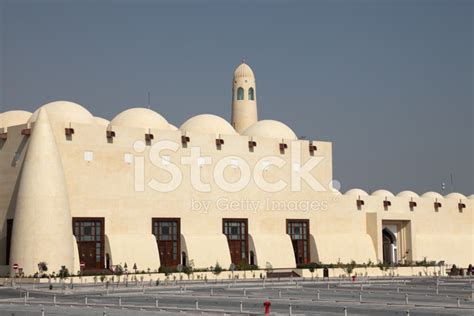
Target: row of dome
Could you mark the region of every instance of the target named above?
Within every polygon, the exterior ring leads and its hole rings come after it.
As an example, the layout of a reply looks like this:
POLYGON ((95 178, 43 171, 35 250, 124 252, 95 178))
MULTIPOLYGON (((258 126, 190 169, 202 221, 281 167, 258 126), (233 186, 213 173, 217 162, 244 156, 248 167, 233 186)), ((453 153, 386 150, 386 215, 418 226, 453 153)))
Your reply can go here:
MULTIPOLYGON (((86 109, 80 105, 72 102, 64 101, 56 101, 44 105, 33 113, 25 111, 12 111, 0 113, 0 128, 5 128, 11 126, 19 125, 36 121, 40 109, 46 110, 50 120, 54 122, 59 122, 107 125, 132 127, 168 130, 178 130, 178 128, 168 122, 163 116, 152 110, 145 108, 131 108, 120 113, 110 121, 99 117, 95 117, 86 109)), ((237 135, 235 129, 224 119, 218 116, 210 114, 201 114, 193 117, 189 119, 180 126, 179 130, 219 135, 237 135)), ((292 140, 296 140, 297 136, 288 126, 280 122, 272 120, 263 120, 257 122, 244 131, 241 135, 292 140)))
MULTIPOLYGON (((447 199, 459 200, 466 199, 474 199, 474 194, 467 197, 460 193, 455 192, 448 194, 444 197, 440 194, 436 192, 427 192, 421 195, 422 198, 447 199)), ((349 190, 344 195, 361 197, 370 195, 367 192, 361 189, 356 188, 349 190)), ((394 194, 389 191, 385 190, 377 190, 372 193, 371 196, 386 198, 394 197, 394 194)), ((418 194, 412 191, 402 191, 396 195, 397 197, 412 198, 416 198, 420 197, 418 194)))

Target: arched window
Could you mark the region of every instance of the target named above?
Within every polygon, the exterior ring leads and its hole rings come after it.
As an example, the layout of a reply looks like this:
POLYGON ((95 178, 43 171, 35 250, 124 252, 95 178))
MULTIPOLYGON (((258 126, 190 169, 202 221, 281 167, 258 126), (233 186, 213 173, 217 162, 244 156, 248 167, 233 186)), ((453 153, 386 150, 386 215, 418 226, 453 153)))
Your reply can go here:
POLYGON ((254 100, 255 96, 254 98, 254 90, 251 86, 251 88, 249 88, 248 93, 248 99, 250 100, 254 100))
POLYGON ((243 100, 244 98, 244 89, 241 87, 240 86, 237 90, 237 100, 243 100))

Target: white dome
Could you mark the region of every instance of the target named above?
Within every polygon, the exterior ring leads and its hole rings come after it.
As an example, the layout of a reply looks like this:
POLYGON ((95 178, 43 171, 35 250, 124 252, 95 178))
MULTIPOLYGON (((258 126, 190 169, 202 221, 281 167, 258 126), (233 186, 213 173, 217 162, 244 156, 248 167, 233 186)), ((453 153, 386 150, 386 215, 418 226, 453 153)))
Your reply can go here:
POLYGON ((452 199, 456 200, 467 199, 465 198, 467 197, 462 194, 455 192, 453 192, 445 196, 446 199, 452 199))
POLYGON ((473 194, 469 196, 468 199, 474 199, 474 194, 473 194))
POLYGON ((349 190, 343 195, 352 196, 368 196, 368 193, 361 189, 355 188, 350 190, 349 190))
POLYGON ((384 197, 392 197, 394 196, 390 191, 381 189, 382 190, 378 190, 372 193, 371 196, 384 197))
POLYGON ((131 108, 120 113, 112 119, 111 124, 117 126, 122 126, 138 128, 149 129, 156 129, 169 130, 170 127, 166 119, 156 112, 146 108, 131 108))
POLYGON ((272 120, 263 120, 255 123, 246 129, 242 134, 242 135, 259 137, 281 139, 292 140, 296 140, 297 137, 293 130, 283 123, 278 121, 272 120))
POLYGON ((90 112, 86 109, 80 105, 72 102, 66 101, 55 101, 42 106, 33 113, 28 122, 35 122, 37 118, 40 109, 45 109, 47 113, 48 117, 51 122, 59 122, 89 124, 95 124, 94 118, 90 112))
POLYGON ((180 126, 180 130, 199 133, 212 134, 219 135, 217 134, 230 135, 235 135, 237 134, 233 127, 224 119, 218 116, 210 114, 201 114, 193 117, 189 119, 180 126))
POLYGON ((249 65, 248 65, 244 62, 243 62, 235 69, 234 74, 234 79, 239 78, 247 78, 251 79, 255 78, 252 70, 249 65))
POLYGON ((171 124, 169 124, 171 130, 175 131, 179 130, 178 129, 175 125, 171 124))
POLYGON ((439 193, 430 191, 431 192, 428 192, 424 193, 421 197, 425 198, 442 199, 443 199, 443 196, 440 194, 439 193))
POLYGON ((0 128, 4 128, 12 126, 20 125, 25 124, 27 123, 32 114, 30 112, 24 111, 6 111, 8 112, 0 113, 0 128))
POLYGON ((416 193, 412 191, 403 191, 399 193, 398 192, 397 197, 402 197, 411 198, 418 197, 420 196, 416 193))
POLYGON ((108 126, 110 123, 111 122, 103 118, 99 117, 94 117, 94 119, 96 123, 96 124, 106 126, 108 126))

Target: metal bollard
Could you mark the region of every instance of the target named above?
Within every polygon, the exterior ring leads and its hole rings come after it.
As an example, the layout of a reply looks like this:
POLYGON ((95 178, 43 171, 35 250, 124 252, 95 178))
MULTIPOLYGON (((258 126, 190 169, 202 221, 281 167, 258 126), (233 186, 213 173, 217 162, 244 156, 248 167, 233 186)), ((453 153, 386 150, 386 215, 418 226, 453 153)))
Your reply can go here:
POLYGON ((119 297, 119 307, 123 306, 122 305, 122 299, 123 298, 119 297))
POLYGON ((240 301, 240 311, 242 314, 243 310, 243 303, 244 302, 240 301))
POLYGON ((458 296, 457 301, 457 307, 460 308, 461 307, 460 304, 460 299, 458 296))
POLYGON ((24 300, 24 305, 27 305, 27 296, 25 293, 24 300))
POLYGON ((210 296, 213 296, 213 288, 211 288, 210 291, 210 296))
POLYGON ((279 298, 283 297, 282 296, 281 294, 281 290, 279 290, 279 298))
POLYGON ((406 312, 406 316, 410 316, 410 311, 408 309, 406 312))
POLYGON ((347 316, 347 307, 344 307, 343 311, 344 309, 344 316, 347 316))
POLYGON ((398 286, 397 288, 397 293, 401 292, 400 291, 400 288, 398 286))
POLYGON ((359 295, 359 302, 362 303, 362 292, 360 292, 359 295))
POLYGON ((86 306, 87 304, 88 306, 88 299, 86 295, 84 301, 86 306))
POLYGON ((41 311, 41 316, 45 316, 44 308, 42 306, 41 311))
POLYGON ((159 306, 158 298, 156 296, 155 301, 155 307, 158 308, 159 306))
POLYGON ((330 289, 330 285, 328 280, 327 287, 327 289, 330 289))
POLYGON ((292 305, 290 302, 289 307, 289 315, 292 316, 292 305))
POLYGON ((408 305, 409 304, 408 293, 406 293, 405 296, 405 304, 408 305))
POLYGON ((56 295, 54 295, 53 298, 53 304, 56 305, 56 295))
POLYGON ((320 300, 320 291, 318 288, 317 293, 317 300, 320 300))
POLYGON ((107 314, 105 310, 103 312, 103 316, 106 316, 107 314))
POLYGON ((199 310, 199 302, 196 298, 195 305, 195 309, 198 310, 199 310))

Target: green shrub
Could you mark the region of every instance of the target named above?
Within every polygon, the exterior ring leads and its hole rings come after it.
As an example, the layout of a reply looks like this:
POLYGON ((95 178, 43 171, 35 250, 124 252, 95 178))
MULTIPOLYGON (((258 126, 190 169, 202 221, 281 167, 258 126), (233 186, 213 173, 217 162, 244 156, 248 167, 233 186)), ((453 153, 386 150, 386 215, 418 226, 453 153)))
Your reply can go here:
POLYGON ((114 271, 114 275, 120 276, 123 275, 124 271, 123 267, 119 264, 117 266, 116 264, 114 271))
POLYGON ((58 276, 62 279, 68 278, 70 275, 69 271, 66 266, 61 266, 61 268, 59 272, 58 271, 58 276))
POLYGON ((454 263, 450 271, 449 275, 452 276, 458 276, 460 273, 460 271, 454 263))
POLYGON ((48 271, 47 263, 43 261, 41 262, 39 262, 38 265, 38 269, 40 273, 43 273, 48 271))
POLYGON ((389 269, 390 267, 390 265, 386 263, 384 263, 380 261, 379 261, 377 265, 381 271, 385 271, 389 269))
POLYGON ((174 272, 176 272, 176 269, 173 268, 168 266, 161 266, 159 269, 159 273, 164 273, 167 277, 173 273, 174 272))
POLYGON ((347 264, 343 265, 343 270, 349 275, 351 275, 354 270, 357 266, 356 262, 353 260, 351 260, 351 262, 347 264))
POLYGON ((216 276, 220 274, 223 270, 219 263, 217 262, 216 261, 216 265, 211 269, 214 275, 215 274, 216 276))
POLYGON ((297 267, 301 269, 308 269, 311 271, 309 272, 313 272, 317 269, 323 268, 326 267, 326 266, 318 262, 310 262, 312 263, 303 264, 299 264, 297 267))
POLYGON ((249 271, 258 270, 258 266, 257 265, 253 265, 243 262, 245 263, 240 263, 236 265, 236 269, 234 270, 245 271, 249 271))

